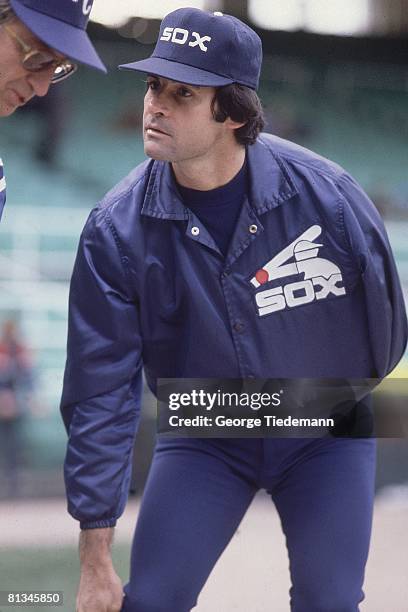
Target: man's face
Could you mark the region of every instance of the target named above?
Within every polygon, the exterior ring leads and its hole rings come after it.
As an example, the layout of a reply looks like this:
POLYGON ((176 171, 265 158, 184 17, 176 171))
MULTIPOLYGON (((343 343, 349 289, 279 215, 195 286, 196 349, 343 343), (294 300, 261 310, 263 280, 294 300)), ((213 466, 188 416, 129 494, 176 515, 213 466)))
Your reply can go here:
POLYGON ((169 80, 161 77, 149 76, 147 80, 147 90, 144 101, 143 130, 145 154, 153 159, 174 162, 179 162, 211 156, 216 149, 216 144, 227 137, 231 138, 231 130, 227 129, 226 125, 215 121, 211 109, 211 103, 215 93, 215 87, 197 87, 169 80))
MULTIPOLYGON (((4 28, 0 26, 0 117, 12 114, 18 107, 23 105, 36 95, 44 96, 48 91, 55 68, 51 66, 38 72, 29 72, 23 67, 22 62, 24 52, 19 44, 4 28)), ((29 46, 37 50, 51 51, 48 47, 43 43, 18 19, 13 19, 6 24, 29 46)), ((60 56, 53 52, 57 60, 60 56)))

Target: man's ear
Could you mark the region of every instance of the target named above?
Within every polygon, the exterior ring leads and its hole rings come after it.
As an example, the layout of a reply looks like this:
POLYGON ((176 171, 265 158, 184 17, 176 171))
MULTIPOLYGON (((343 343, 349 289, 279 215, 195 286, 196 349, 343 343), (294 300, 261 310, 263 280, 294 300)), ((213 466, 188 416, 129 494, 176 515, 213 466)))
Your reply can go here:
POLYGON ((234 121, 229 117, 227 117, 224 123, 228 128, 233 130, 238 129, 243 126, 246 125, 247 121, 241 122, 234 121))

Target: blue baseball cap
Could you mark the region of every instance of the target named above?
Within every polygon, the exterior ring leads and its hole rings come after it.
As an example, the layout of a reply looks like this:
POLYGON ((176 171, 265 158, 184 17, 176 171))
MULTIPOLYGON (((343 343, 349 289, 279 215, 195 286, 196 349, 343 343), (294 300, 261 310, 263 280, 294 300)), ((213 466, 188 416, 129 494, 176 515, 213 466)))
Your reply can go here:
POLYGON ((218 12, 213 13, 193 8, 181 8, 168 14, 162 21, 158 40, 151 58, 119 66, 122 69, 133 70, 163 77, 175 81, 193 85, 218 87, 234 83, 238 83, 256 90, 258 86, 262 61, 262 44, 258 35, 248 26, 235 17, 218 12))
POLYGON ((86 32, 86 28, 92 6, 94 0, 9 0, 12 8, 17 17, 44 43, 55 50, 72 59, 107 73, 106 68, 99 57, 86 32))

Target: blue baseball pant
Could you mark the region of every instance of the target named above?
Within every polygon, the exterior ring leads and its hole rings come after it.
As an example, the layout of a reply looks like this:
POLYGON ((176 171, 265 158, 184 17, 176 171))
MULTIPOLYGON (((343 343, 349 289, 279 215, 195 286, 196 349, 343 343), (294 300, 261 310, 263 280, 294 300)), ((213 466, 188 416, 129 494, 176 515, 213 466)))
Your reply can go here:
MULTIPOLYGON (((290 608, 292 612, 356 612, 364 596, 362 588, 370 538, 374 492, 376 443, 374 439, 325 438, 319 439, 183 439, 160 439, 157 444, 138 519, 132 548, 130 582, 126 585, 123 612, 187 612, 196 606, 198 596, 215 564, 234 534, 257 491, 263 487, 270 496, 279 514, 288 550, 292 586, 290 590, 290 608)), ((278 612, 270 601, 262 609, 278 612)))

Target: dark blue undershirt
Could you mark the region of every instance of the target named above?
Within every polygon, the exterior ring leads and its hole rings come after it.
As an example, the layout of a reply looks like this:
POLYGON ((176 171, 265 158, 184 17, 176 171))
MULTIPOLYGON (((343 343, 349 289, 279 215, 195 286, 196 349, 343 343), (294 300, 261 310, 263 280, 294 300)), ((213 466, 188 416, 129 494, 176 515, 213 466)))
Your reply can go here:
POLYGON ((178 188, 184 203, 198 218, 206 228, 225 257, 234 231, 245 196, 248 191, 248 177, 247 162, 245 161, 241 169, 235 177, 227 184, 212 190, 204 191, 184 187, 178 184, 178 188))

